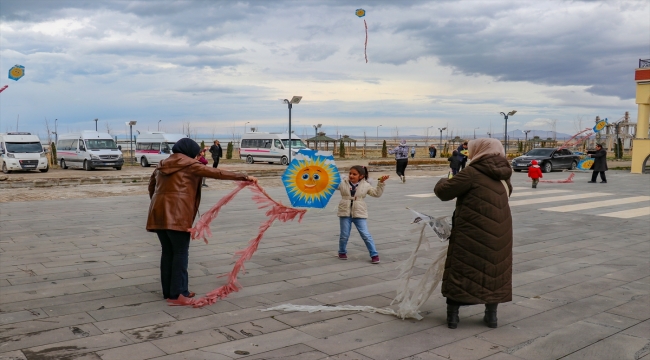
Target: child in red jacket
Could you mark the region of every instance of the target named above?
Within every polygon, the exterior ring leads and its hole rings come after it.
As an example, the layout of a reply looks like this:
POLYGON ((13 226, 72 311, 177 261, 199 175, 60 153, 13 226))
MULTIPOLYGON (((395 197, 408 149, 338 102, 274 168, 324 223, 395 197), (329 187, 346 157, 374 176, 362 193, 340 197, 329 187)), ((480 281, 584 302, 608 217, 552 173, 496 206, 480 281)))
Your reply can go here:
POLYGON ((543 177, 541 169, 536 160, 532 160, 531 165, 528 169, 528 175, 532 180, 532 188, 536 188, 538 183, 539 183, 539 179, 543 177))

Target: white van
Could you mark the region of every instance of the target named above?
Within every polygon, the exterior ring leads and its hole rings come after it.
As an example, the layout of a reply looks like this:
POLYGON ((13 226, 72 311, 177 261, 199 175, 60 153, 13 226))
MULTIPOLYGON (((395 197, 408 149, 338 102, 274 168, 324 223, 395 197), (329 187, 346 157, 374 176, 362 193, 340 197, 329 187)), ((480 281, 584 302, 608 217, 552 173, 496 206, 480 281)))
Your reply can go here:
MULTIPOLYGON (((239 154, 240 159, 246 159, 246 163, 252 164, 256 161, 261 161, 270 163, 279 162, 284 165, 288 165, 288 160, 289 152, 288 148, 289 144, 289 134, 285 133, 271 133, 254 132, 250 133, 245 133, 242 137, 240 145, 239 154)), ((298 150, 306 147, 302 140, 292 133, 291 140, 292 157, 298 150)))
POLYGON ((83 131, 78 133, 72 133, 60 135, 57 144, 57 159, 62 169, 73 168, 82 168, 88 171, 101 167, 112 167, 120 171, 124 163, 123 154, 110 134, 93 131, 83 131))
POLYGON ((172 152, 171 150, 175 143, 181 139, 188 136, 181 134, 167 134, 163 132, 147 132, 149 133, 140 134, 136 139, 136 146, 135 155, 136 161, 139 161, 142 167, 148 167, 152 164, 156 164, 170 156, 172 152))
POLYGON ((0 134, 0 153, 2 165, 2 172, 7 174, 15 170, 39 170, 46 173, 49 169, 49 164, 45 153, 38 136, 27 132, 9 132, 0 134))

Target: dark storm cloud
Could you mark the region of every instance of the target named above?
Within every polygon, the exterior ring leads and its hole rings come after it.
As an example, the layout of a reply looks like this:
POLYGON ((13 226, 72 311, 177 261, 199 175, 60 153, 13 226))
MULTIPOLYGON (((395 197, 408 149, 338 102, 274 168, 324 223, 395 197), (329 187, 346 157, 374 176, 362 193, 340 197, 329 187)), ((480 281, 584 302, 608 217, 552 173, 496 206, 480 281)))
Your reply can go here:
MULTIPOLYGON (((517 13, 525 10, 526 2, 509 4, 507 10, 504 4, 480 3, 480 15, 477 8, 469 9, 470 14, 447 11, 438 12, 436 18, 431 20, 403 21, 395 25, 393 32, 423 45, 421 52, 407 56, 402 52, 388 52, 374 57, 378 61, 398 65, 421 56, 432 56, 438 59, 441 65, 448 66, 462 74, 471 75, 490 75, 501 81, 522 81, 550 85, 580 85, 589 87, 587 91, 599 95, 617 96, 622 99, 634 98, 634 89, 630 82, 636 59, 647 52, 649 43, 620 42, 611 34, 629 25, 621 15, 602 9, 593 9, 597 14, 575 14, 569 25, 544 19, 543 11, 536 15, 542 20, 558 27, 545 28, 523 23, 524 19, 517 19, 517 13), (524 5, 520 9, 512 8, 518 4, 524 5), (596 16, 600 12, 604 17, 596 16)), ((638 6, 640 12, 644 6, 638 6)))

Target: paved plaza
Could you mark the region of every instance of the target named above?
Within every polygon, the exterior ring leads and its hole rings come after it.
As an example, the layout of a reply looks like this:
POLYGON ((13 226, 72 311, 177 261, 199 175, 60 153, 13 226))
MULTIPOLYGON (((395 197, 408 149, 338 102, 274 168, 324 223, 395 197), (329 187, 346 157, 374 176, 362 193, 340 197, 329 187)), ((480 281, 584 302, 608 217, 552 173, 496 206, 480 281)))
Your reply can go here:
MULTIPOLYGON (((149 200, 140 190, 126 196, 0 203, 0 360, 82 359, 87 360, 193 359, 285 359, 306 360, 329 359, 402 359, 425 360, 460 359, 512 360, 521 359, 650 359, 650 177, 610 170, 607 184, 586 184, 591 173, 577 173, 572 184, 541 184, 533 191, 524 172, 513 174, 514 193, 511 199, 515 236, 514 247, 513 302, 499 306, 499 328, 491 329, 482 324, 483 306, 462 307, 458 329, 446 328, 446 305, 438 290, 421 309, 424 320, 402 320, 387 315, 353 312, 322 313, 259 311, 279 304, 388 306, 395 295, 397 266, 408 257, 417 240, 406 206, 434 216, 452 215, 454 201, 443 203, 431 194, 438 177, 409 177, 405 185, 389 179, 383 198, 368 200, 370 214, 369 225, 381 257, 380 265, 371 265, 364 244, 354 231, 349 243, 349 261, 337 260, 338 222, 335 211, 338 193, 324 210, 310 210, 302 222, 276 223, 268 232, 240 280, 243 289, 216 304, 199 309, 168 306, 162 299, 159 282, 160 245, 155 235, 144 230, 149 200)), ((244 248, 265 216, 250 199, 251 193, 244 189, 213 223, 214 236, 208 245, 196 240, 190 247, 190 289, 200 296, 226 282, 218 277, 232 269, 234 251, 244 248)), ((207 210, 229 190, 224 189, 204 192, 201 213, 207 210)), ((285 190, 277 185, 267 189, 271 196, 287 204, 285 190)), ((414 274, 421 276, 430 263, 423 255, 414 274)), ((565 179, 569 173, 545 174, 544 179, 565 179)), ((57 187, 33 191, 56 192, 57 187)))

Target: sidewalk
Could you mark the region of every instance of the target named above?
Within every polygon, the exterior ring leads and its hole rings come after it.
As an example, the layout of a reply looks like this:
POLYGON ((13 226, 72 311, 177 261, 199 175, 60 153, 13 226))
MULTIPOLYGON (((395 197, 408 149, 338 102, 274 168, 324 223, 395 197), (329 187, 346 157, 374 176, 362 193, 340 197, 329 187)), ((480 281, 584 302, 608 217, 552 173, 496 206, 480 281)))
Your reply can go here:
MULTIPOLYGON (((515 190, 512 199, 514 234, 513 302, 499 306, 499 328, 489 329, 482 322, 482 306, 461 307, 459 329, 449 330, 445 323, 445 303, 438 290, 421 308, 424 320, 401 320, 386 315, 351 312, 318 313, 259 311, 279 304, 388 306, 395 295, 396 266, 408 256, 416 240, 407 206, 434 216, 451 215, 455 205, 430 196, 437 178, 409 176, 406 185, 389 179, 383 197, 369 200, 369 227, 377 244, 382 264, 371 265, 364 244, 355 232, 349 241, 349 261, 337 260, 338 224, 335 214, 337 194, 326 209, 309 211, 302 222, 276 223, 268 232, 240 280, 243 289, 213 305, 198 309, 167 306, 160 293, 158 262, 161 250, 156 236, 143 230, 150 199, 145 195, 83 199, 2 203, 0 218, 0 359, 65 359, 69 360, 154 359, 227 360, 231 359, 350 360, 386 359, 423 360, 462 359, 506 360, 603 359, 650 359, 650 280, 648 227, 650 190, 645 177, 614 170, 608 173, 609 184, 587 184, 589 174, 577 173, 574 184, 542 184, 533 192, 525 174, 513 174, 515 190)), ((204 295, 225 281, 217 276, 231 270, 233 253, 246 245, 264 217, 245 189, 214 221, 211 243, 193 242, 190 249, 190 289, 204 295)), ((201 214, 218 201, 229 189, 205 192, 202 202, 201 214)), ((284 187, 268 184, 267 191, 276 199, 287 203, 284 187)), ((417 264, 416 276, 422 275, 429 263, 424 255, 417 264)), ((566 178, 564 173, 551 173, 545 179, 566 178)))

